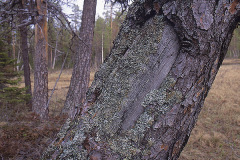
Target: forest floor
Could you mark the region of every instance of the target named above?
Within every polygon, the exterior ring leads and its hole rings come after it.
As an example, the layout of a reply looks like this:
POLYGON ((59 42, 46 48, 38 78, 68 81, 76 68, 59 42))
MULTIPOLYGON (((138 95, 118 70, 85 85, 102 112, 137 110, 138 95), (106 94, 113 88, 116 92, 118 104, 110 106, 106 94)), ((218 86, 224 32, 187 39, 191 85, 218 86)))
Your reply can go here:
MULTIPOLYGON (((184 149, 179 159, 182 160, 234 160, 240 159, 240 59, 226 59, 221 67, 205 102, 203 109, 199 116, 198 122, 193 130, 188 143, 184 149)), ((57 133, 67 117, 58 116, 63 106, 66 97, 71 76, 71 70, 64 70, 62 75, 57 85, 50 104, 50 116, 48 120, 42 122, 31 112, 26 111, 26 107, 17 105, 9 107, 0 107, 0 160, 5 160, 12 159, 21 160, 32 159, 37 160, 48 145, 57 133)), ((49 71, 49 96, 56 81, 60 71, 49 71)), ((91 80, 92 82, 94 73, 91 73, 91 80)), ((25 84, 21 84, 22 87, 25 84)))

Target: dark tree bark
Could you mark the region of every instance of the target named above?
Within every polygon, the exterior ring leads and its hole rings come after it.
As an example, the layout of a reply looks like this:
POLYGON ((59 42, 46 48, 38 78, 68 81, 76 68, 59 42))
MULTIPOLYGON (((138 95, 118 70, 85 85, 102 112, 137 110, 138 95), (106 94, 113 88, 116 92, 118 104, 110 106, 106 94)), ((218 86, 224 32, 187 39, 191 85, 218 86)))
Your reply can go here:
MULTIPOLYGON (((29 107, 29 110, 32 110, 32 97, 31 85, 30 72, 29 61, 28 48, 27 37, 28 29, 27 31, 27 26, 23 26, 18 30, 20 30, 21 44, 21 49, 23 61, 24 69, 24 77, 25 87, 27 88, 26 93, 27 95, 28 93, 31 97, 27 102, 27 106, 29 107)), ((20 17, 20 22, 23 23, 28 18, 23 14, 21 14, 20 17)), ((21 8, 24 9, 25 2, 22 0, 21 8)))
POLYGON ((79 115, 72 121, 68 120, 44 155, 45 159, 93 159, 97 160, 104 159, 114 160, 119 159, 177 159, 187 142, 203 105, 204 101, 227 51, 233 32, 239 19, 240 5, 237 0, 231 1, 210 1, 204 0, 172 1, 158 1, 150 0, 144 1, 136 0, 130 7, 126 18, 115 41, 111 54, 95 75, 94 81, 87 93, 88 102, 84 107, 79 115))
POLYGON ((78 51, 78 52, 75 56, 75 61, 71 80, 69 89, 65 103, 63 111, 63 113, 67 113, 70 117, 74 117, 84 102, 86 98, 86 92, 88 87, 90 74, 90 63, 92 48, 93 35, 95 23, 95 17, 97 0, 84 0, 84 2, 82 20, 80 31, 80 38, 83 40, 79 42, 78 51))
POLYGON ((37 22, 35 25, 35 45, 34 66, 34 83, 33 104, 33 111, 40 116, 41 120, 47 118, 48 114, 47 102, 48 100, 48 70, 47 65, 48 59, 47 61, 48 56, 47 55, 48 51, 47 38, 47 19, 46 21, 47 16, 47 12, 46 10, 47 6, 46 1, 42 0, 37 0, 36 2, 38 14, 39 14, 37 18, 37 22))

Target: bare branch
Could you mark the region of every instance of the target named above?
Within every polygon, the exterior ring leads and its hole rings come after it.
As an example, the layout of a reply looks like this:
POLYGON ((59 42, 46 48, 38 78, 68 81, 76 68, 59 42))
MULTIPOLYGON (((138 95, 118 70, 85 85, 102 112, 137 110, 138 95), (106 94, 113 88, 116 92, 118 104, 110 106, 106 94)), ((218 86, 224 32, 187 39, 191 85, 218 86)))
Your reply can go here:
POLYGON ((52 12, 53 16, 54 14, 55 16, 58 20, 60 20, 61 23, 65 26, 61 19, 57 16, 60 14, 62 16, 67 24, 67 25, 71 31, 73 35, 75 35, 82 43, 88 47, 89 47, 88 44, 87 44, 83 41, 81 37, 79 37, 79 36, 72 28, 71 23, 67 18, 67 17, 59 8, 54 5, 53 6, 50 2, 48 5, 54 9, 54 12, 52 12))
POLYGON ((57 84, 61 76, 65 63, 68 56, 68 51, 66 55, 66 56, 62 65, 61 70, 59 74, 58 79, 57 79, 53 88, 50 96, 46 105, 46 108, 48 108, 50 102, 53 94, 55 90, 57 84))

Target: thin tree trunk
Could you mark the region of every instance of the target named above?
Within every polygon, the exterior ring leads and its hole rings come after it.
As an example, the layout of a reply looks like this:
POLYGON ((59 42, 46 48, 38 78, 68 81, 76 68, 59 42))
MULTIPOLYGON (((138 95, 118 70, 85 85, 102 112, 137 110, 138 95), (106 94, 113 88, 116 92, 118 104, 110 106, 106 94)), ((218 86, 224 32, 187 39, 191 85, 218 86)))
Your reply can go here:
MULTIPOLYGON (((20 49, 18 51, 16 64, 19 64, 21 60, 20 49)), ((17 72, 21 70, 20 66, 18 65, 16 66, 17 72)))
POLYGON ((55 67, 57 55, 58 43, 58 39, 60 32, 60 31, 57 32, 56 41, 54 53, 54 56, 52 65, 52 69, 56 68, 55 67))
POLYGON ((48 98, 48 70, 47 65, 48 60, 47 52, 48 54, 47 35, 47 22, 46 18, 47 10, 46 12, 47 5, 45 1, 41 0, 37 0, 37 10, 39 14, 38 18, 36 19, 40 20, 36 23, 35 28, 35 44, 34 69, 34 83, 33 104, 33 111, 40 116, 41 120, 47 118, 48 114, 48 109, 46 106, 48 98))
POLYGON ((24 77, 25 87, 27 88, 26 93, 30 95, 31 97, 27 102, 27 106, 29 107, 29 110, 32 110, 32 98, 31 83, 30 75, 29 58, 28 52, 27 35, 27 26, 22 26, 24 27, 20 28, 21 44, 21 48, 23 60, 24 70, 24 77))
POLYGON ((82 20, 80 31, 80 36, 84 42, 80 42, 78 46, 78 52, 75 57, 75 62, 72 76, 69 89, 64 107, 63 112, 63 113, 67 113, 69 116, 73 118, 84 102, 85 98, 86 98, 86 94, 85 94, 87 90, 89 82, 90 70, 90 63, 92 48, 93 35, 95 23, 96 4, 97 0, 84 0, 84 2, 82 20))
POLYGON ((159 1, 149 0, 147 1, 135 1, 130 7, 126 18, 115 41, 111 54, 101 67, 100 71, 96 73, 95 78, 87 94, 88 103, 83 108, 81 114, 72 121, 68 120, 59 133, 57 138, 45 153, 43 158, 72 159, 93 159, 97 160, 104 159, 112 160, 129 159, 146 159, 159 160, 177 159, 187 142, 203 105, 204 101, 227 51, 232 35, 240 16, 240 9, 238 1, 227 2, 219 1, 170 1, 159 1))
MULTIPOLYGON (((8 44, 11 44, 12 40, 12 35, 11 34, 7 34, 6 40, 8 44)), ((7 48, 8 57, 11 58, 12 58, 12 52, 10 47, 7 48)))
POLYGON ((109 54, 111 52, 112 44, 112 39, 113 41, 112 34, 112 28, 113 30, 112 26, 113 28, 112 16, 113 12, 112 14, 113 8, 113 2, 110 2, 110 35, 109 48, 109 54))
MULTIPOLYGON (((101 63, 103 63, 104 59, 104 47, 103 44, 104 46, 103 41, 103 32, 102 30, 101 39, 101 63)), ((99 60, 98 59, 98 61, 99 61, 99 60)), ((98 67, 99 67, 99 66, 98 65, 98 67)))
MULTIPOLYGON (((13 59, 16 59, 16 35, 15 31, 12 31, 12 55, 13 59)), ((16 71, 16 65, 15 67, 16 63, 15 61, 14 64, 14 71, 16 71)))
MULTIPOLYGON (((20 28, 20 30, 21 44, 20 44, 22 55, 23 60, 24 74, 24 79, 26 90, 26 94, 29 94, 31 98, 26 101, 26 105, 27 105, 29 110, 32 111, 32 92, 31 87, 30 70, 29 60, 28 45, 27 39, 28 31, 27 26, 24 26, 20 28)), ((23 14, 21 14, 20 17, 20 21, 23 22, 26 20, 26 16, 23 14)), ((25 1, 23 0, 22 1, 21 8, 24 9, 25 5, 25 1)))
POLYGON ((51 66, 53 69, 53 55, 52 48, 50 48, 50 60, 51 66))

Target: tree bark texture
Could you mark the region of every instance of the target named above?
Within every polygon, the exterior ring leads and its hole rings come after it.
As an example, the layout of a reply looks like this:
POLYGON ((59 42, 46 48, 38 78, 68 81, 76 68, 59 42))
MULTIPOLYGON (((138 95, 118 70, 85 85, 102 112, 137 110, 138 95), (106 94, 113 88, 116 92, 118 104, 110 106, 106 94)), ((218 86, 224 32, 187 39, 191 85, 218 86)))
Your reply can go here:
POLYGON ((48 109, 46 105, 48 100, 48 71, 47 64, 48 60, 47 52, 48 54, 47 35, 47 10, 46 12, 47 5, 45 0, 37 0, 36 2, 38 14, 37 18, 37 22, 35 26, 35 45, 34 66, 34 83, 33 104, 33 111, 39 115, 41 119, 45 119, 48 115, 48 109))
MULTIPOLYGON (((27 26, 24 26, 20 28, 21 44, 21 49, 23 61, 24 69, 24 77, 25 87, 27 88, 26 93, 27 95, 28 93, 31 97, 27 102, 27 106, 28 106, 30 110, 32 110, 32 96, 31 85, 30 72, 29 61, 28 48, 27 37, 28 29, 27 31, 27 26)), ((20 22, 21 20, 22 24, 27 17, 23 14, 21 14, 20 17, 20 22)), ((23 10, 24 8, 25 2, 22 0, 22 4, 21 6, 23 10)))
POLYGON ((122 159, 138 160, 143 159, 177 159, 187 142, 203 105, 204 101, 227 51, 228 46, 239 18, 240 6, 238 1, 209 1, 205 0, 169 1, 138 0, 131 5, 126 18, 115 41, 111 54, 95 75, 93 83, 87 93, 87 102, 79 115, 72 121, 68 120, 44 155, 44 159, 90 159, 94 160, 107 159, 111 160, 122 159))
POLYGON ((69 116, 73 118, 80 108, 84 102, 86 98, 86 90, 87 92, 90 76, 90 63, 92 48, 93 35, 95 23, 95 17, 97 0, 84 0, 84 2, 82 20, 80 31, 80 36, 81 40, 78 47, 78 52, 75 56, 75 61, 72 75, 69 89, 65 103, 63 111, 63 113, 67 113, 69 116))

